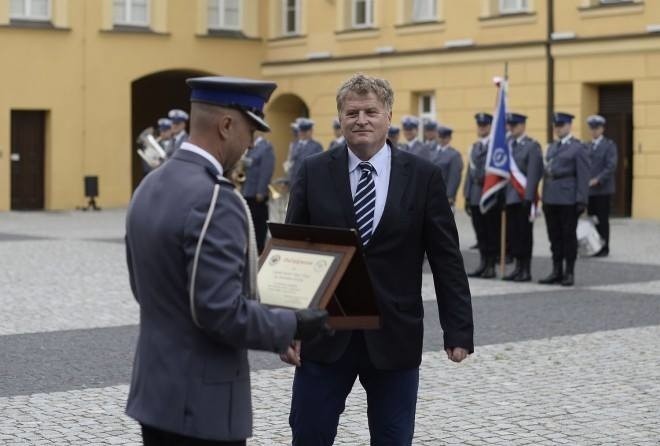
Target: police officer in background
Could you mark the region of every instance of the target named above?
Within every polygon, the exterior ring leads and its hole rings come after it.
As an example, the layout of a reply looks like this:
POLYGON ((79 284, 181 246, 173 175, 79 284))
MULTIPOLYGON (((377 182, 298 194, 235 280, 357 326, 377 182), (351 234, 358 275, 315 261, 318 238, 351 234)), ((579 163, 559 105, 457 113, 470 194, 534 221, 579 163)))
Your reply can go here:
POLYGON ((188 113, 179 109, 171 109, 168 114, 168 118, 171 119, 173 124, 172 129, 172 139, 171 143, 172 147, 172 153, 173 153, 180 148, 182 144, 188 140, 188 135, 186 131, 186 127, 189 117, 188 113))
POLYGON ((538 283, 545 284, 559 284, 571 287, 574 283, 574 267, 577 255, 577 241, 576 230, 578 217, 587 209, 589 186, 589 155, 587 147, 571 134, 573 115, 566 113, 558 112, 553 115, 554 130, 557 140, 550 145, 545 156, 545 169, 542 198, 545 218, 552 251, 553 271, 538 283))
POLYGON ((423 121, 423 137, 424 143, 430 155, 434 154, 437 148, 438 136, 437 132, 438 124, 435 120, 427 119, 423 121))
POLYGON ((483 112, 475 114, 478 139, 472 146, 469 157, 469 162, 466 179, 464 185, 464 196, 466 200, 465 209, 471 217, 477 240, 480 257, 479 266, 473 271, 467 274, 470 277, 492 278, 496 277, 495 268, 496 260, 499 252, 501 221, 499 205, 495 205, 483 215, 480 209, 480 202, 484 183, 486 162, 493 115, 483 112))
POLYGON ((423 142, 418 139, 419 118, 412 116, 403 116, 401 123, 405 140, 400 146, 401 150, 403 150, 426 159, 430 159, 430 152, 423 142))
POLYGON ((256 275, 256 249, 249 235, 252 231, 244 200, 221 174, 232 169, 252 143, 254 130, 269 131, 261 110, 275 88, 275 83, 225 77, 189 78, 192 105, 191 140, 181 145, 170 160, 144 178, 133 195, 127 214, 126 227, 126 249, 131 289, 140 307, 140 328, 126 413, 141 424, 144 445, 246 445, 245 439, 252 435, 251 395, 247 349, 256 349, 296 355, 291 345, 294 339, 310 340, 324 330, 325 310, 298 310, 270 309, 257 302, 256 275))
POLYGON ((522 282, 527 282, 531 280, 531 265, 533 241, 533 224, 532 207, 538 199, 538 186, 543 174, 543 154, 539 142, 526 135, 526 124, 527 116, 516 113, 508 113, 507 119, 510 135, 509 143, 511 147, 512 157, 520 173, 526 180, 526 185, 520 184, 512 178, 507 185, 506 192, 507 238, 510 244, 511 252, 516 262, 514 270, 503 278, 503 280, 522 282))
POLYGON ((272 144, 261 135, 257 135, 253 145, 248 149, 243 159, 245 170, 245 181, 242 187, 242 193, 249 206, 252 217, 254 223, 257 246, 259 255, 263 252, 267 232, 269 187, 275 167, 275 157, 272 144))
POLYGON ((171 147, 172 125, 173 125, 172 121, 168 118, 161 118, 157 120, 158 128, 158 135, 156 139, 165 152, 168 158, 170 157, 172 152, 171 147))
POLYGON ((437 128, 438 141, 431 159, 432 162, 440 167, 445 185, 448 201, 453 210, 455 209, 456 195, 461 179, 463 167, 463 162, 460 152, 450 145, 453 132, 452 128, 442 125, 438 125, 437 128))
POLYGON ((399 127, 392 125, 391 125, 388 130, 388 139, 391 141, 392 145, 398 149, 400 148, 400 131, 399 127))
POLYGON ((296 122, 298 127, 298 139, 293 148, 291 160, 292 164, 289 178, 292 180, 296 178, 298 170, 302 164, 304 159, 315 154, 323 152, 323 148, 321 144, 312 138, 314 123, 312 120, 305 118, 298 118, 296 122))
POLYGON ((609 255, 609 218, 611 197, 615 191, 615 179, 614 175, 616 171, 618 151, 616 144, 611 140, 603 136, 606 119, 599 115, 588 116, 587 123, 591 132, 592 140, 587 144, 590 158, 590 169, 588 215, 596 216, 598 221, 596 227, 604 243, 600 251, 593 255, 596 257, 605 257, 609 255))
POLYGON ((345 144, 345 139, 342 133, 339 121, 336 117, 333 121, 333 130, 334 138, 328 146, 328 151, 338 147, 343 147, 345 144))

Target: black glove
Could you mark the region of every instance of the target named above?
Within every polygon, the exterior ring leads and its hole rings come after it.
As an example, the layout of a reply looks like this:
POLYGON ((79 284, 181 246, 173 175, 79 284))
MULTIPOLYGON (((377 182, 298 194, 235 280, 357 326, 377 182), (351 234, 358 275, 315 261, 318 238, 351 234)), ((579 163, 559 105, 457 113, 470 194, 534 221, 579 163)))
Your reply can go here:
POLYGON ((526 212, 526 215, 529 215, 531 211, 532 203, 530 200, 523 200, 522 203, 523 210, 526 212))
POLYGON ((317 309, 303 309, 295 312, 297 323, 297 328, 294 337, 294 339, 303 341, 312 339, 320 334, 329 332, 329 329, 326 324, 328 316, 327 310, 317 309))
POLYGON ((465 203, 465 210, 468 216, 471 216, 472 214, 472 212, 470 204, 468 200, 466 200, 465 203))
POLYGON ((576 203, 576 210, 577 216, 580 216, 586 209, 586 204, 582 203, 576 203))

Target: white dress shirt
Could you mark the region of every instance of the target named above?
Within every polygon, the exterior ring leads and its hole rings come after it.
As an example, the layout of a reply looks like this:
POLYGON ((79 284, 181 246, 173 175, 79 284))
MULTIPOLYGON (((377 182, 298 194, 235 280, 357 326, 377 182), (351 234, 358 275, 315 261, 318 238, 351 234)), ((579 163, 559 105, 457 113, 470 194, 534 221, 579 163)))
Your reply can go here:
POLYGON ((213 164, 213 165, 217 170, 220 176, 224 175, 223 174, 223 169, 221 165, 218 160, 205 150, 189 142, 185 142, 181 145, 180 149, 189 151, 195 153, 200 156, 206 159, 213 164))
POLYGON ((598 146, 603 139, 603 134, 596 139, 592 140, 592 144, 593 144, 592 148, 593 150, 597 149, 598 146))
MULTIPOLYGON (((374 232, 383 214, 388 192, 391 167, 391 148, 385 143, 383 147, 368 161, 374 167, 375 171, 372 174, 374 180, 376 195, 373 225, 374 232)), ((356 193, 359 180, 362 174, 362 170, 358 167, 362 160, 357 157, 349 147, 348 150, 348 167, 350 184, 352 197, 354 198, 356 193)))

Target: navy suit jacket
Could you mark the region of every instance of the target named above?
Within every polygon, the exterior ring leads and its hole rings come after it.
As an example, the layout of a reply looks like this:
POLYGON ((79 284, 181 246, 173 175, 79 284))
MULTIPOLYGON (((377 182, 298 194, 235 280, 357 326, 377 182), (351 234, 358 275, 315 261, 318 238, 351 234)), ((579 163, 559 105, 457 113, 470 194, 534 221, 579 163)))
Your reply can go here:
MULTIPOLYGON (((473 325, 470 291, 460 251, 456 226, 447 198, 440 168, 417 156, 392 147, 391 171, 388 194, 382 217, 364 251, 365 258, 382 316, 382 329, 365 332, 366 345, 372 362, 377 368, 393 370, 417 367, 421 361, 423 330, 422 271, 426 252, 433 273, 437 303, 446 347, 461 347, 473 352, 473 325)), ((286 221, 290 223, 347 228, 355 228, 356 224, 349 179, 347 146, 343 146, 309 158, 304 161, 292 186, 286 221)), ((350 332, 338 332, 332 337, 318 338, 311 342, 303 343, 302 358, 327 363, 337 361, 350 341, 350 332)))
POLYGON ((211 200, 216 179, 207 171, 215 167, 200 155, 186 150, 177 150, 169 161, 145 177, 133 196, 127 213, 126 230, 127 261, 131 288, 140 308, 140 328, 126 413, 143 424, 174 433, 209 440, 242 440, 252 435, 250 381, 247 348, 283 352, 292 340, 296 327, 295 313, 288 310, 268 310, 255 301, 247 299, 248 285, 246 270, 247 218, 243 204, 229 183, 222 181, 219 195, 199 257, 194 306, 200 326, 193 322, 188 292, 194 255, 211 200))

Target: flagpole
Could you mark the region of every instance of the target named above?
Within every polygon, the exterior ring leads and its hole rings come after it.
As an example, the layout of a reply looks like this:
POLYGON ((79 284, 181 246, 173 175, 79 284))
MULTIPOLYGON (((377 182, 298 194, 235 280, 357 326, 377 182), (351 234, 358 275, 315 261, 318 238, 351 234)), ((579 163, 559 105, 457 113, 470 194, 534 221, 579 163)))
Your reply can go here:
MULTIPOLYGON (((506 263, 506 243, 507 239, 506 235, 507 229, 506 206, 506 199, 504 201, 504 205, 501 212, 501 220, 500 249, 500 277, 502 281, 505 273, 506 263)), ((506 88, 508 81, 508 61, 506 61, 504 68, 504 85, 500 88, 506 88)))

